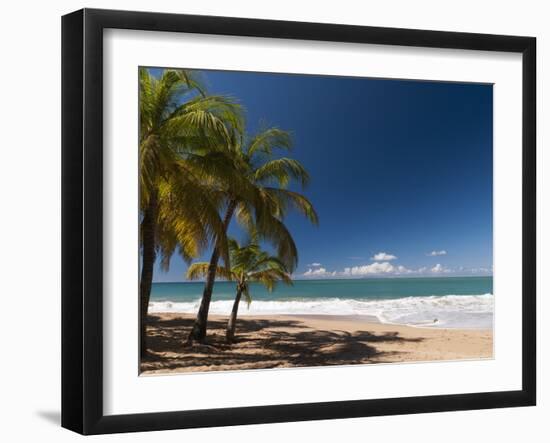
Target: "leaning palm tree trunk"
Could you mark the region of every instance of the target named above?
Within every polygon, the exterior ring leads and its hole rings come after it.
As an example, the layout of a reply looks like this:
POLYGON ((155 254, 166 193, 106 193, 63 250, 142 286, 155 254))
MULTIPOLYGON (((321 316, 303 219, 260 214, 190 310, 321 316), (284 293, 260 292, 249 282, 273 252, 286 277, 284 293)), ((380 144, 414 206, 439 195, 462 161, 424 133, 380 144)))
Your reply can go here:
MULTIPOLYGON (((209 266, 202 297, 201 304, 191 331, 188 338, 187 342, 191 343, 194 341, 203 341, 206 335, 207 323, 209 308, 212 296, 213 290, 220 254, 218 246, 216 246, 213 251, 209 264, 209 266)), ((231 220, 237 204, 237 200, 231 200, 227 208, 223 221, 223 228, 226 233, 231 220)))
POLYGON ((146 328, 147 318, 153 274, 153 269, 156 256, 155 247, 155 229, 156 225, 157 199, 155 194, 152 194, 146 211, 144 211, 144 216, 141 224, 142 246, 143 250, 142 261, 142 269, 140 283, 140 351, 141 357, 145 356, 147 352, 147 339, 146 328))
POLYGON ((226 341, 231 344, 234 340, 236 324, 237 315, 242 293, 242 289, 241 285, 238 285, 237 290, 236 297, 234 302, 229 320, 227 325, 226 334, 226 341))

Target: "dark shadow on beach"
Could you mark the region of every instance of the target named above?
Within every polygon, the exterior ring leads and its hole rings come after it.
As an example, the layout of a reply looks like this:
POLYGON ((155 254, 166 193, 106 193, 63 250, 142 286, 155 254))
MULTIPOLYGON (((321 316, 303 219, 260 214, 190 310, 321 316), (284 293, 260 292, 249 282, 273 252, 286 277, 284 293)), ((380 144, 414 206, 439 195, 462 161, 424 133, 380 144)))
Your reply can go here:
POLYGON ((194 319, 186 318, 161 319, 150 315, 148 327, 148 340, 149 356, 141 362, 141 371, 169 371, 186 368, 190 370, 228 370, 337 365, 374 363, 384 353, 377 350, 376 345, 383 342, 419 342, 420 338, 403 338, 396 332, 376 334, 366 331, 349 332, 337 330, 321 330, 308 328, 299 320, 275 319, 271 320, 240 318, 237 322, 237 334, 235 344, 226 344, 224 335, 226 324, 225 320, 210 320, 208 324, 208 336, 204 343, 185 344, 194 319))

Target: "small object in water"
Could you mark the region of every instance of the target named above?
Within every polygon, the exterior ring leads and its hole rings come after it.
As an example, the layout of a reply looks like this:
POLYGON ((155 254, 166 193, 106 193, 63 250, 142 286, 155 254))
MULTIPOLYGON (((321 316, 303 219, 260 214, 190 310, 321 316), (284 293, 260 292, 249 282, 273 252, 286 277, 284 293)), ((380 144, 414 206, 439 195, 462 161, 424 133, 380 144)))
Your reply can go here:
POLYGON ((437 323, 438 321, 438 320, 436 317, 433 321, 433 323, 437 323))

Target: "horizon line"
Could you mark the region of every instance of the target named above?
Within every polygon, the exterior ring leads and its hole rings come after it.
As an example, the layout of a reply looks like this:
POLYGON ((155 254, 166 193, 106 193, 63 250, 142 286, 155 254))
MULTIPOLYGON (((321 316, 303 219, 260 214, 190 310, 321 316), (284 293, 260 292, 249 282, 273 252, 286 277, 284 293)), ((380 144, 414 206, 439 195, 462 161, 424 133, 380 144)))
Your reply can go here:
MULTIPOLYGON (((434 279, 441 278, 439 279, 450 278, 474 278, 489 277, 493 278, 495 276, 492 274, 488 275, 466 275, 440 276, 442 275, 435 276, 431 276, 427 275, 423 276, 389 276, 367 277, 345 278, 321 278, 317 279, 313 278, 291 279, 295 282, 300 281, 324 281, 347 280, 363 280, 386 279, 416 279, 425 278, 434 279)), ((206 280, 185 280, 183 281, 154 281, 151 283, 204 283, 206 280)), ((234 282, 231 280, 226 280, 220 279, 215 282, 234 282)))

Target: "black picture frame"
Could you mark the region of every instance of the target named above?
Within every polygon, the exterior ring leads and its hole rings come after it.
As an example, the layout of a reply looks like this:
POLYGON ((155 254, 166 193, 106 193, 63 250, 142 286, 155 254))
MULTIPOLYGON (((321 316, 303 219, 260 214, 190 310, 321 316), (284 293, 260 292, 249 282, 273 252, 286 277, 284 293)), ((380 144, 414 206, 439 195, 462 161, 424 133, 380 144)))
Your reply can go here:
POLYGON ((83 434, 95 434, 264 423, 510 407, 536 405, 536 73, 536 38, 525 37, 294 22, 141 12, 83 9, 64 16, 62 20, 62 426, 83 434), (324 41, 509 52, 522 54, 523 73, 522 122, 523 178, 522 389, 515 391, 467 393, 463 394, 263 406, 122 415, 103 415, 102 275, 103 257, 102 141, 103 133, 103 30, 107 28, 324 41))

